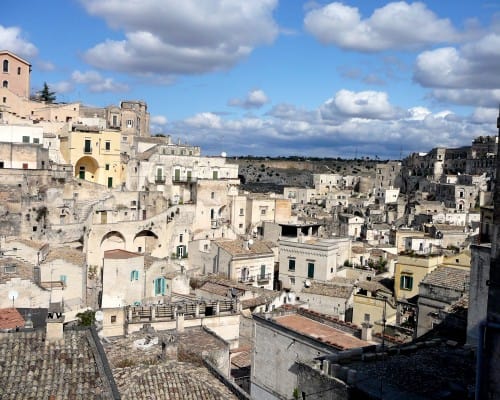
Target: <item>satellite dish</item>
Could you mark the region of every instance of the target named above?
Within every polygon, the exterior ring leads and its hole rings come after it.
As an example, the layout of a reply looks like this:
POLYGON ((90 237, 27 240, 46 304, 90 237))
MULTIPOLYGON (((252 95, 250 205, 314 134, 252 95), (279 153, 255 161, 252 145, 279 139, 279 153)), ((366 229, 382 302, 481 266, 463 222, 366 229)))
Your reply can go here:
POLYGON ((95 316, 95 320, 98 322, 102 322, 104 318, 104 315, 102 311, 98 310, 97 312, 96 310, 95 316))
POLYGON ((227 156, 226 152, 222 152, 221 155, 221 157, 226 157, 227 156))
POLYGON ((311 285, 311 284, 310 280, 306 279, 304 283, 305 287, 310 287, 311 285))
POLYGON ((249 245, 253 245, 254 242, 253 239, 249 239, 248 242, 249 245))

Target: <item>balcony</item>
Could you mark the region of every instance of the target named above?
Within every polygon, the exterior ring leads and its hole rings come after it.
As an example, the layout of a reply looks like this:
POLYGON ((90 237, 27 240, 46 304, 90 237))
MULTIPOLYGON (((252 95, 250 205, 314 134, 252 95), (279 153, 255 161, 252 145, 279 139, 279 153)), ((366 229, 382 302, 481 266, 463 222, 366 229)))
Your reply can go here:
POLYGON ((269 283, 269 282, 271 279, 271 273, 267 273, 269 274, 261 274, 257 275, 257 280, 258 284, 260 284, 269 283))
POLYGON ((165 184, 166 179, 164 178, 166 177, 160 176, 156 176, 155 179, 155 184, 165 184))
POLYGON ((252 285, 255 280, 253 276, 240 276, 240 279, 239 277, 238 282, 246 284, 252 285))
POLYGON ((189 183, 196 182, 196 178, 191 176, 184 177, 180 177, 178 176, 172 178, 173 183, 189 183))

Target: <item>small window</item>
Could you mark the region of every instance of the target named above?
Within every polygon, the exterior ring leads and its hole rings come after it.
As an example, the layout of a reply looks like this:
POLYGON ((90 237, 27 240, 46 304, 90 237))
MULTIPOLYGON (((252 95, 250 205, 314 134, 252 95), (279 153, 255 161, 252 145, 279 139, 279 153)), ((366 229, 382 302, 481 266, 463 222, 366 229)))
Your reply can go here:
POLYGON ((111 143, 110 141, 106 141, 105 144, 105 149, 106 151, 110 151, 111 149, 111 143))
POLYGON ((16 273, 17 269, 18 268, 14 265, 9 265, 11 266, 5 266, 4 269, 4 273, 10 274, 11 273, 16 273))
POLYGON ((7 60, 3 60, 3 72, 9 72, 9 61, 7 60))
POLYGON ((28 169, 28 163, 23 163, 22 166, 23 169, 28 169))
POLYGON ((38 144, 40 143, 39 138, 33 138, 33 143, 38 144))
POLYGON ((28 136, 22 136, 22 143, 30 143, 30 137, 28 136))
POLYGON ((3 169, 4 167, 4 161, 0 161, 0 169, 3 169))
POLYGON ((134 121, 132 120, 127 120, 126 122, 127 128, 132 128, 133 126, 134 121))
POLYGON ((116 323, 117 319, 117 316, 116 315, 112 315, 111 318, 111 323, 116 323))
POLYGON ((242 208, 240 208, 240 213, 239 214, 240 216, 244 216, 244 209, 242 208))
POLYGON ((7 97, 3 97, 2 101, 3 99, 3 103, 6 103, 7 101, 7 97))
POLYGON ((59 279, 65 287, 67 284, 67 276, 65 275, 60 275, 60 279, 59 279))
POLYGON ((297 260, 293 259, 289 259, 288 262, 288 267, 289 271, 295 271, 295 261, 297 260))
POLYGON ((211 199, 214 199, 215 197, 215 192, 211 192, 211 199))
POLYGON ((105 170, 108 171, 109 171, 110 168, 110 164, 105 164, 105 170))
POLYGON ((131 271, 130 279, 131 281, 135 281, 139 280, 139 271, 135 270, 131 271))
POLYGON ((180 234, 179 237, 179 242, 182 243, 183 241, 183 234, 180 234))
POLYGON ((20 75, 21 75, 21 67, 18 67, 17 70, 17 74, 20 75))
POLYGON ((239 224, 239 228, 242 229, 243 228, 243 224, 239 224))
POLYGON ((403 290, 412 290, 413 282, 413 277, 411 276, 406 275, 402 275, 400 279, 400 288, 403 290))
POLYGON ((8 88, 8 82, 9 81, 5 80, 3 82, 3 88, 8 88))
POLYGON ((314 274, 315 264, 310 262, 309 264, 308 262, 308 270, 307 277, 310 278, 314 278, 314 274))
POLYGON ((142 252, 142 248, 143 247, 139 246, 137 252, 140 253, 142 252))
POLYGON ((209 248, 208 244, 204 244, 204 251, 208 251, 208 246, 209 248))
POLYGON ((295 285, 295 277, 293 276, 288 278, 290 278, 290 283, 291 285, 295 285))

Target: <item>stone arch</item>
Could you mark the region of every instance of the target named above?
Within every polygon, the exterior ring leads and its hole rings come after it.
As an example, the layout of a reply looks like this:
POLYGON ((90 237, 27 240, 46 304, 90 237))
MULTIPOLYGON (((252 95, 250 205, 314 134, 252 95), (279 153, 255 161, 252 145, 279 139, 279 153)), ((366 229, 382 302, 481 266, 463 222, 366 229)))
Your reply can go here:
POLYGON ((137 233, 134 237, 133 241, 133 245, 134 251, 145 253, 151 253, 154 249, 158 247, 158 236, 152 230, 146 229, 137 233))
POLYGON ((126 241, 124 235, 117 231, 111 231, 106 233, 101 240, 100 246, 102 251, 117 249, 126 249, 126 241))
POLYGON ((76 178, 84 179, 88 181, 94 182, 98 182, 99 165, 96 159, 90 156, 84 156, 79 159, 75 165, 75 169, 74 174, 76 178))

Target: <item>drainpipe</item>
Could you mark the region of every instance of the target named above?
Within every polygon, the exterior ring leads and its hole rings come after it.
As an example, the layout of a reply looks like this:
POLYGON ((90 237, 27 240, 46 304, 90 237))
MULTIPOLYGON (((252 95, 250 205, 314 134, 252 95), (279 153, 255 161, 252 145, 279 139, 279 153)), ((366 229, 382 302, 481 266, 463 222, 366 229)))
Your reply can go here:
POLYGON ((482 395, 484 382, 483 375, 486 371, 484 371, 483 362, 484 362, 483 357, 486 352, 484 348, 488 328, 500 330, 500 323, 491 322, 485 320, 480 323, 479 328, 479 338, 477 358, 476 373, 476 380, 475 399, 480 400, 482 395))

